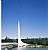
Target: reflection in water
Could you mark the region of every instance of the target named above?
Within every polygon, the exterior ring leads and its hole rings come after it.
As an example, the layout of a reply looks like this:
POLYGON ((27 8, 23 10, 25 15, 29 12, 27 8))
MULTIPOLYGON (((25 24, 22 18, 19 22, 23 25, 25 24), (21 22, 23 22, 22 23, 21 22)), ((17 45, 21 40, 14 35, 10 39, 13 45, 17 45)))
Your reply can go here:
POLYGON ((5 50, 8 50, 6 47, 5 50))
MULTIPOLYGON (((8 48, 8 50, 48 50, 48 48, 8 48)), ((1 50, 5 50, 3 47, 1 50)))
MULTIPOLYGON (((18 48, 15 50, 48 50, 48 48, 18 48)), ((13 48, 13 50, 14 50, 14 49, 13 48)))
POLYGON ((24 50, 24 48, 8 48, 8 50, 24 50))
POLYGON ((22 48, 17 48, 17 50, 25 50, 25 48, 21 47, 22 48))

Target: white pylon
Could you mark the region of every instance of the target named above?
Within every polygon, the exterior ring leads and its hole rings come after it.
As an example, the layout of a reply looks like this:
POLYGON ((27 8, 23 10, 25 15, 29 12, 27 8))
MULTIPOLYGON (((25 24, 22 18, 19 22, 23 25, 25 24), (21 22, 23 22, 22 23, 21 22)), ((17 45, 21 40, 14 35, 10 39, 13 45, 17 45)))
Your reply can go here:
POLYGON ((18 20, 18 48, 21 46, 26 46, 27 44, 22 42, 21 40, 20 33, 20 24, 18 20))

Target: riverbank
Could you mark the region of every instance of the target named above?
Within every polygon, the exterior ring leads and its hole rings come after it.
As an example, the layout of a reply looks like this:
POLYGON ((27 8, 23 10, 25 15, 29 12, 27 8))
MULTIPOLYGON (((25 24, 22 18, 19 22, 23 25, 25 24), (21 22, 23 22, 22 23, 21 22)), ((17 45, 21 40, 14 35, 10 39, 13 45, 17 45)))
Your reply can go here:
POLYGON ((48 48, 48 46, 38 45, 29 45, 25 47, 29 48, 48 48))
MULTIPOLYGON (((26 48, 48 48, 48 46, 38 45, 27 45, 26 48)), ((1 48, 18 48, 18 46, 16 45, 2 45, 1 48)), ((20 48, 22 48, 21 46, 20 48)))

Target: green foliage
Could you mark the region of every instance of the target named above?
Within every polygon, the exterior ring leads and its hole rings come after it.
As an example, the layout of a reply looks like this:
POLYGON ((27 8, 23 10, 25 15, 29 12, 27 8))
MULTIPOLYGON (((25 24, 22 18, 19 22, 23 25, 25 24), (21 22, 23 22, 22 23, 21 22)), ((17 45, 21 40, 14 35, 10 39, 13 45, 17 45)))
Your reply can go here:
MULTIPOLYGON (((48 46, 48 38, 30 38, 32 39, 28 38, 26 39, 22 39, 20 40, 24 42, 25 43, 30 44, 34 44, 37 45, 35 44, 41 45, 48 46)), ((18 39, 13 39, 7 38, 7 35, 6 38, 1 40, 2 44, 4 42, 17 42, 18 44, 18 39)))
POLYGON ((22 41, 28 44, 36 44, 41 45, 48 46, 48 38, 30 38, 32 39, 28 38, 26 39, 22 39, 22 41))

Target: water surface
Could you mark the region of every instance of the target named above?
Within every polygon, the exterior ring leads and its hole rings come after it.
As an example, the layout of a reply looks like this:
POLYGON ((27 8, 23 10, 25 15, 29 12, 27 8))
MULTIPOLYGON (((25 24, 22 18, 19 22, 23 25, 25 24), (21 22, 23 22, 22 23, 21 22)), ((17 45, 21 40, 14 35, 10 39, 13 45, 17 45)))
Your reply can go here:
MULTIPOLYGON (((6 50, 48 50, 48 48, 9 48, 6 50)), ((3 47, 1 50, 5 50, 3 47)))

